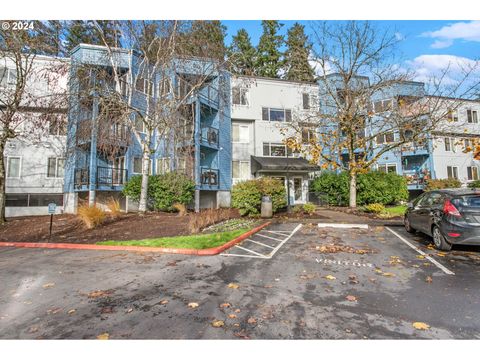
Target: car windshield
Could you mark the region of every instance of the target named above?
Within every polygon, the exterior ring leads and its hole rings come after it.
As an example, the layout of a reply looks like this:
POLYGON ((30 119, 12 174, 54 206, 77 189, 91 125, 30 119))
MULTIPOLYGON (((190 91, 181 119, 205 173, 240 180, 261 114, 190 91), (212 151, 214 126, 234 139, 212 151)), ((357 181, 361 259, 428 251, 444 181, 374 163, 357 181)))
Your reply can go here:
POLYGON ((452 202, 455 206, 462 207, 480 209, 480 195, 471 195, 469 196, 464 196, 458 197, 452 200, 452 202))

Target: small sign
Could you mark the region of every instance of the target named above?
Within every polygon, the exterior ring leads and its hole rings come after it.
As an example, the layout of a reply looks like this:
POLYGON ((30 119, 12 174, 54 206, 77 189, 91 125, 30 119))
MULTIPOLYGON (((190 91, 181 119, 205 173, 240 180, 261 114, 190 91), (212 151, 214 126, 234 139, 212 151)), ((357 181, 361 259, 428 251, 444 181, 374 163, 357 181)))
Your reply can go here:
POLYGON ((55 214, 56 210, 56 204, 54 203, 49 203, 48 206, 48 213, 51 214, 55 214))

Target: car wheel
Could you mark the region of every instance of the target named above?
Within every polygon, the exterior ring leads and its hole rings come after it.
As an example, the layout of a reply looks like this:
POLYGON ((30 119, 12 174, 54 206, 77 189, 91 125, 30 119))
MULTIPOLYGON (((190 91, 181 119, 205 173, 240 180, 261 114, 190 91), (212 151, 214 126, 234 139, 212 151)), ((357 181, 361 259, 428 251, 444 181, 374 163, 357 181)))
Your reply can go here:
POLYGON ((404 224, 405 230, 409 233, 415 233, 416 230, 411 227, 409 220, 407 216, 405 216, 404 219, 404 224))
POLYGON ((440 250, 447 251, 451 250, 452 246, 452 245, 448 243, 445 239, 445 237, 441 234, 440 229, 436 226, 434 226, 432 231, 433 241, 436 248, 440 250))

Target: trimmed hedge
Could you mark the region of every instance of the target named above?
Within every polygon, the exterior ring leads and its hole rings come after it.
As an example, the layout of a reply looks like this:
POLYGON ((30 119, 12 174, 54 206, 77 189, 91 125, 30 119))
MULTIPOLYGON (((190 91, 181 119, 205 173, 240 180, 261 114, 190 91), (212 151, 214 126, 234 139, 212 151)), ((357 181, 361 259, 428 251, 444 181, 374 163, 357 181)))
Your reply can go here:
POLYGON ((477 180, 470 182, 468 185, 469 188, 480 188, 480 180, 477 180))
POLYGON ((261 201, 262 196, 267 195, 271 197, 272 201, 272 209, 274 213, 279 209, 285 207, 287 203, 286 198, 286 193, 284 184, 281 180, 267 177, 249 180, 238 183, 232 187, 232 207, 237 208, 241 215, 256 215, 260 213, 261 201))
POLYGON ((425 191, 434 190, 436 190, 448 188, 457 188, 461 187, 461 183, 459 180, 455 179, 430 179, 426 181, 426 184, 425 191))
MULTIPOLYGON (((195 182, 182 173, 170 172, 165 174, 149 176, 147 195, 148 207, 153 210, 174 211, 173 205, 177 203, 186 205, 193 201, 195 189, 195 182)), ((135 175, 125 185, 122 193, 136 201, 139 201, 141 189, 141 175, 135 175)))
MULTIPOLYGON (((400 201, 408 199, 408 192, 406 179, 398 174, 374 171, 367 173, 357 175, 357 205, 373 204, 374 203, 385 205, 394 204, 400 201)), ((329 205, 339 205, 343 206, 348 205, 349 199, 349 179, 347 173, 324 172, 312 181, 311 188, 319 197, 325 196, 329 205)))

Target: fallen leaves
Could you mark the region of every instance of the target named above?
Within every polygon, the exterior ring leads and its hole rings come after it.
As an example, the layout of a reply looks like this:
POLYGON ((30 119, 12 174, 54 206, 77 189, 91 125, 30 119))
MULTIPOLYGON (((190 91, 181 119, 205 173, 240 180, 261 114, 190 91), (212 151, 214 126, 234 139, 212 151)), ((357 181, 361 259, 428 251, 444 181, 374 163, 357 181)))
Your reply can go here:
POLYGON ((93 298, 106 297, 110 296, 113 292, 113 290, 96 290, 94 291, 93 291, 88 294, 88 298, 93 298))
POLYGON ((416 255, 416 258, 419 259, 425 259, 425 256, 423 255, 416 255))
POLYGON ((109 333, 105 332, 106 333, 103 333, 97 336, 97 339, 100 340, 108 340, 109 338, 109 333))
POLYGON ((431 276, 427 276, 425 279, 425 282, 430 283, 432 283, 433 280, 431 276))
POLYGON ((133 310, 133 308, 130 308, 126 310, 126 313, 131 313, 133 310))
POLYGON ((392 265, 401 264, 401 261, 399 257, 397 256, 390 256, 389 264, 390 263, 392 265))
POLYGON ((75 313, 76 311, 76 309, 72 309, 68 311, 67 314, 71 315, 75 313))
POLYGON ((412 325, 415 329, 420 330, 427 330, 431 327, 429 325, 423 322, 414 322, 412 325))
POLYGON ((187 306, 190 308, 194 309, 198 307, 199 305, 198 303, 194 302, 190 302, 187 306))
POLYGON ((249 319, 248 317, 247 323, 250 324, 256 324, 257 322, 257 321, 254 317, 250 317, 249 319))
POLYGON ((224 321, 220 320, 214 320, 211 324, 212 326, 217 328, 225 326, 224 325, 224 321))
POLYGON ((326 275, 324 278, 328 280, 337 280, 335 279, 337 278, 332 275, 326 275))
POLYGON ((357 284, 360 282, 356 279, 358 278, 354 275, 349 275, 349 283, 352 284, 357 284))
POLYGON ((165 299, 161 300, 160 303, 159 301, 160 305, 165 305, 169 303, 169 301, 165 299))
POLYGON ((231 306, 231 304, 229 303, 223 303, 218 307, 223 308, 230 308, 231 306))
POLYGON ((382 275, 388 277, 395 277, 395 274, 388 272, 383 272, 382 275))
POLYGON ((334 253, 343 252, 348 253, 363 254, 374 253, 374 251, 369 249, 356 249, 352 247, 345 245, 340 245, 332 243, 330 244, 318 246, 315 247, 316 250, 322 253, 334 253))
POLYGON ((228 317, 231 319, 237 318, 237 315, 233 314, 229 314, 228 317))
POLYGON ((346 298, 348 301, 355 302, 357 301, 357 297, 352 295, 347 295, 346 298))
POLYGON ((445 257, 447 255, 444 253, 436 253, 437 256, 441 257, 445 257))
POLYGON ((234 289, 238 289, 239 287, 239 285, 235 283, 230 283, 226 286, 229 288, 234 289))
POLYGON ((51 288, 55 286, 55 283, 47 283, 42 286, 44 289, 48 289, 51 288))

